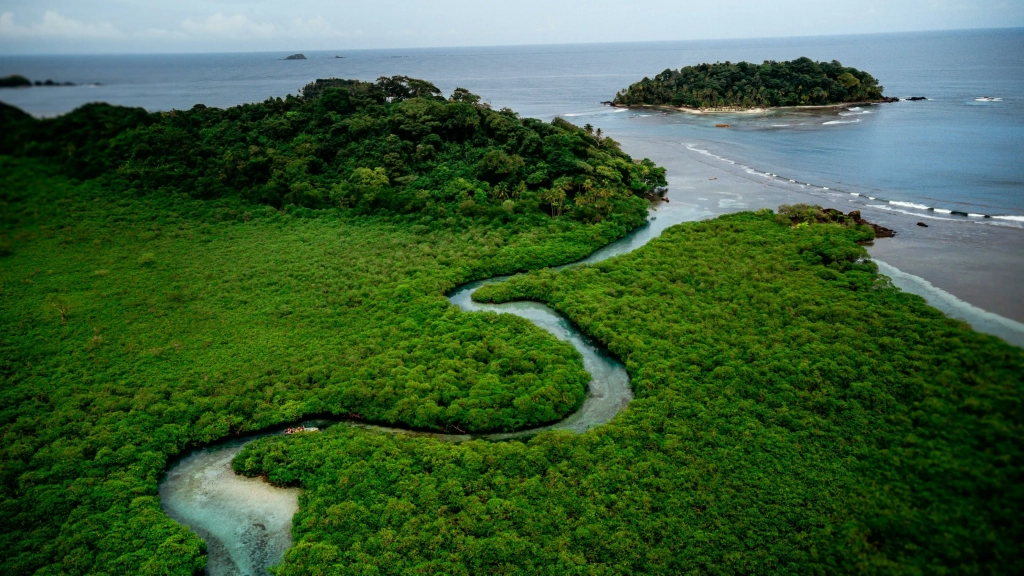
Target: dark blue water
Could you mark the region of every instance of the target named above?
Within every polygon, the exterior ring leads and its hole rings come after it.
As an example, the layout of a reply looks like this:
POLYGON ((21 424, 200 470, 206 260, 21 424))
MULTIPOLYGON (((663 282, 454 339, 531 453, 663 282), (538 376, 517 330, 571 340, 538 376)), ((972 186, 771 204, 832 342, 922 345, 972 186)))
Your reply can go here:
MULTIPOLYGON (((160 110, 188 108, 197 103, 221 107, 294 93, 307 82, 324 76, 373 80, 382 75, 402 74, 430 80, 447 92, 458 86, 468 88, 496 107, 511 107, 523 115, 545 118, 561 115, 579 124, 590 123, 620 137, 658 136, 802 182, 918 205, 983 214, 1010 216, 994 223, 1013 224, 1024 222, 1024 47, 1024 29, 805 38, 482 48, 306 52, 307 61, 284 61, 284 53, 185 55, 0 57, 0 75, 20 73, 32 78, 101 85, 0 91, 0 99, 38 115, 57 115, 92 100, 160 110), (699 116, 615 110, 599 105, 633 81, 669 68, 709 61, 787 59, 801 56, 842 62, 872 72, 893 96, 927 96, 929 100, 868 107, 841 116, 837 111, 776 111, 766 115, 699 116), (981 96, 999 97, 1001 102, 978 102, 981 96), (714 128, 721 121, 733 125, 728 131, 714 128)), ((913 206, 893 205, 894 209, 917 210, 913 206)))

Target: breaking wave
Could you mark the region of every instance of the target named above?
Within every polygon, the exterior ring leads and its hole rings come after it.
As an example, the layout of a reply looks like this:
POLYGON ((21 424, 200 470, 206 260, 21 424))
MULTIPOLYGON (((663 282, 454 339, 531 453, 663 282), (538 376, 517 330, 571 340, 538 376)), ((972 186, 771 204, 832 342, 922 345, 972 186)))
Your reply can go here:
POLYGON ((976 213, 931 206, 915 202, 887 199, 856 192, 850 192, 807 182, 803 182, 770 172, 762 171, 697 147, 692 144, 683 143, 688 150, 713 158, 717 160, 740 168, 748 174, 769 179, 779 179, 786 183, 805 187, 809 186, 833 194, 840 192, 847 192, 850 196, 860 197, 870 201, 880 202, 883 204, 869 204, 870 207, 931 219, 942 220, 963 221, 968 218, 972 221, 982 220, 990 224, 1000 224, 1006 226, 1024 227, 1024 215, 1002 214, 993 215, 976 213), (921 213, 923 212, 952 216, 948 218, 921 213))

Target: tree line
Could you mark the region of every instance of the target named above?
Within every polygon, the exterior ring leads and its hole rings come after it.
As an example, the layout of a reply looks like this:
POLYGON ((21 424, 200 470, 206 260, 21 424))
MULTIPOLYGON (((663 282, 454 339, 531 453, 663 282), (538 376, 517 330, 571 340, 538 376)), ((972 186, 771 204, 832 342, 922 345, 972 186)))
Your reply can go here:
POLYGON ((493 110, 465 89, 456 89, 447 100, 430 82, 396 75, 369 82, 335 79, 319 80, 304 87, 300 95, 222 109, 197 105, 190 110, 148 113, 141 109, 91 103, 56 119, 36 120, 8 106, 2 110, 6 133, 0 141, 0 152, 57 159, 70 175, 81 178, 104 176, 106 183, 129 193, 182 193, 206 199, 234 196, 275 207, 348 208, 363 213, 416 213, 442 220, 458 214, 491 219, 538 212, 595 223, 616 213, 641 221, 647 209, 644 199, 666 183, 663 169, 646 160, 634 162, 613 140, 556 118, 551 123, 520 117, 510 109, 493 110))

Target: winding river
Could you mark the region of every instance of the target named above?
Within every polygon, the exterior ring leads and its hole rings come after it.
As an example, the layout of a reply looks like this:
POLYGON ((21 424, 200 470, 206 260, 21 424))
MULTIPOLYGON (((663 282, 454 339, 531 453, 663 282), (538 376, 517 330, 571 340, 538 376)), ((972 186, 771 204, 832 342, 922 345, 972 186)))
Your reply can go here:
MULTIPOLYGON (((268 574, 267 568, 279 562, 291 542, 292 518, 298 508, 298 489, 274 487, 261 480, 235 475, 230 462, 245 444, 261 437, 282 432, 283 426, 256 435, 229 440, 196 450, 174 462, 158 488, 162 507, 171 518, 194 529, 208 544, 207 573, 212 576, 255 576, 268 574)), ((542 304, 526 301, 495 305, 473 302, 472 293, 482 285, 507 280, 504 276, 463 285, 449 295, 450 301, 467 312, 488 311, 513 314, 529 320, 558 338, 571 343, 582 355, 585 368, 591 375, 587 398, 581 407, 562 421, 544 427, 516 432, 475 436, 412 432, 403 429, 368 425, 341 420, 334 423, 396 433, 406 433, 452 441, 474 438, 502 440, 532 435, 544 430, 562 429, 582 432, 610 421, 633 397, 628 376, 623 365, 576 330, 567 319, 542 304)), ((904 290, 919 294, 951 316, 966 320, 978 330, 996 334, 1017 345, 1024 345, 1024 326, 1000 317, 993 324, 992 314, 976 308, 918 278, 879 262, 880 272, 887 274, 904 290)), ((674 224, 708 218, 710 213, 682 203, 660 204, 646 224, 622 239, 600 249, 587 258, 572 265, 598 262, 639 248, 674 224)), ((324 423, 306 422, 310 426, 324 423)))

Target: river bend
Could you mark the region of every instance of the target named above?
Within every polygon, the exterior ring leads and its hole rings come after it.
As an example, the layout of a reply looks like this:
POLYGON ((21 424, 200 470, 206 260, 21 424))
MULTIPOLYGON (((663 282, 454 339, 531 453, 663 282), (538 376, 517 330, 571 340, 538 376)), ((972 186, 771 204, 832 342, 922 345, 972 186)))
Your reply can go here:
MULTIPOLYGON (((278 563, 291 543, 292 518, 298 508, 298 489, 274 487, 261 480, 242 477, 232 472, 231 461, 245 444, 261 437, 282 432, 283 426, 241 439, 231 439, 195 450, 174 463, 159 486, 161 505, 171 518, 192 528, 208 543, 207 575, 216 576, 260 576, 268 574, 268 567, 278 563)), ((571 343, 582 355, 585 368, 591 376, 586 399, 577 411, 555 424, 517 432, 489 434, 476 436, 415 432, 396 427, 377 426, 342 420, 333 422, 374 430, 427 436, 449 441, 459 441, 475 438, 502 440, 533 435, 540 431, 562 429, 582 432, 609 421, 633 399, 630 383, 623 365, 580 333, 568 320, 540 303, 524 301, 494 305, 474 302, 470 296, 481 285, 507 280, 504 276, 465 284, 449 295, 450 301, 465 311, 489 311, 514 314, 529 320, 560 339, 571 343)), ((973 307, 917 278, 879 262, 880 271, 892 277, 899 288, 918 294, 951 316, 966 320, 978 330, 1000 336, 1017 345, 1024 343, 1024 326, 992 314, 973 307)), ((708 218, 711 214, 692 205, 673 203, 660 206, 646 224, 622 239, 600 249, 579 263, 593 263, 637 249, 659 235, 665 228, 683 222, 708 218)))

